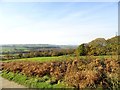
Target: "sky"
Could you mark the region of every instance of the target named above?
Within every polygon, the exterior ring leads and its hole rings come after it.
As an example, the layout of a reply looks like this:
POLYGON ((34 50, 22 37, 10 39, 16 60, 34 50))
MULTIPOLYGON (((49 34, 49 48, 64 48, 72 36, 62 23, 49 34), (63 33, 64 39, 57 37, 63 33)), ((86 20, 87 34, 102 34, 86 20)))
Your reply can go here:
POLYGON ((68 45, 79 45, 83 43, 87 43, 96 38, 103 38, 107 39, 112 37, 116 35, 116 32, 118 32, 118 3, 116 2, 1 2, 0 5, 0 44, 47 44, 68 45))

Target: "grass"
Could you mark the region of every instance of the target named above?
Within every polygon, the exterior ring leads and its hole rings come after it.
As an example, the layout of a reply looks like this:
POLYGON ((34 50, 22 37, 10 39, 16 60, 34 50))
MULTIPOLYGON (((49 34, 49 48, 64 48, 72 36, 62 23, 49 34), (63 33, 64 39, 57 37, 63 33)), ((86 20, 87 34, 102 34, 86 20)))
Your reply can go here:
POLYGON ((73 59, 75 57, 69 56, 55 56, 53 57, 40 57, 28 58, 16 59, 8 60, 4 60, 1 62, 5 62, 18 61, 37 61, 44 62, 55 61, 59 61, 64 60, 73 59))
POLYGON ((4 62, 17 61, 42 61, 40 62, 51 61, 61 59, 61 57, 36 57, 32 58, 26 58, 18 59, 6 60, 2 61, 4 62))
POLYGON ((56 84, 51 85, 50 82, 50 77, 49 76, 39 77, 29 77, 25 75, 18 73, 9 72, 5 71, 2 71, 1 77, 2 76, 4 78, 9 79, 7 80, 13 81, 20 84, 25 86, 29 88, 66 88, 68 87, 64 84, 66 83, 60 82, 56 84))
MULTIPOLYGON (((75 59, 75 57, 74 56, 70 56, 64 55, 65 56, 61 56, 47 57, 41 57, 27 58, 17 59, 7 60, 1 61, 4 62, 17 61, 38 61, 43 62, 56 61, 66 60, 75 59)), ((103 56, 79 56, 79 59, 86 59, 87 60, 91 58, 98 59, 104 59, 102 58, 107 59, 112 59, 110 58, 114 59, 118 59, 118 56, 116 55, 107 55, 103 56)))

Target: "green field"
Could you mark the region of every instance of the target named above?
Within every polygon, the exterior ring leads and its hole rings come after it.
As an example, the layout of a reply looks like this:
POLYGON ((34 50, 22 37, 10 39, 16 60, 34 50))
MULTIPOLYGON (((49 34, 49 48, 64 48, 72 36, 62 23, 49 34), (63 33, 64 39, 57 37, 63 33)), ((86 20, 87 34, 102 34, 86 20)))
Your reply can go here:
MULTIPOLYGON (((71 60, 76 59, 76 57, 72 56, 67 56, 63 55, 65 56, 61 56, 47 57, 41 57, 27 58, 18 59, 6 60, 2 61, 4 62, 17 61, 38 61, 43 62, 56 61, 67 60, 71 60)), ((93 60, 93 58, 96 59, 113 59, 117 60, 118 58, 118 56, 114 55, 109 56, 105 55, 107 56, 80 56, 77 58, 81 59, 83 59, 88 60, 92 58, 93 60)))
POLYGON ((55 57, 41 57, 27 58, 18 59, 6 60, 2 61, 4 62, 17 61, 38 61, 43 62, 54 61, 58 60, 57 61, 61 60, 65 60, 69 58, 73 58, 74 57, 62 56, 57 56, 55 57))

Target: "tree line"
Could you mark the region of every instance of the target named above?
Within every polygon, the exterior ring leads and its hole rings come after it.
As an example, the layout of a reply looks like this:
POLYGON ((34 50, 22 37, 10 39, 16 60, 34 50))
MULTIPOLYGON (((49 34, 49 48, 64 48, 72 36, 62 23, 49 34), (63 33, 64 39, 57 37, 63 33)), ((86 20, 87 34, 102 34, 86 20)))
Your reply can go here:
POLYGON ((33 50, 26 52, 21 52, 14 54, 9 53, 5 54, 4 55, 2 58, 2 60, 13 59, 27 58, 40 57, 48 57, 59 56, 66 55, 70 55, 74 54, 75 50, 76 49, 42 49, 44 50, 39 50, 35 51, 33 50))

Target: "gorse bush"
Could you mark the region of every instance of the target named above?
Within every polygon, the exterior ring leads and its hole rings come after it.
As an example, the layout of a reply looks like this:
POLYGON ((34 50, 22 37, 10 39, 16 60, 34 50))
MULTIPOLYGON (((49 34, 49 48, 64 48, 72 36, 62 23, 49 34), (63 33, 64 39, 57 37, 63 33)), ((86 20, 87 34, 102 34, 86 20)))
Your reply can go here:
POLYGON ((2 69, 5 70, 10 74, 9 72, 13 72, 16 73, 18 72, 22 74, 27 76, 39 78, 42 77, 42 79, 33 80, 27 81, 25 77, 20 79, 16 74, 16 78, 13 79, 13 77, 9 76, 6 77, 18 81, 22 83, 25 81, 25 83, 33 87, 39 87, 38 83, 36 86, 37 81, 38 82, 45 82, 50 85, 48 85, 48 87, 52 87, 50 86, 53 85, 58 86, 62 84, 58 82, 64 82, 66 85, 71 86, 77 88, 98 88, 98 87, 110 89, 110 90, 116 88, 114 89, 119 89, 120 87, 120 83, 119 74, 120 76, 119 69, 119 60, 109 59, 103 59, 105 58, 99 59, 94 59, 90 58, 90 60, 86 60, 82 59, 78 60, 79 59, 73 60, 61 61, 43 62, 45 63, 36 62, 32 62, 28 61, 24 62, 23 61, 11 62, 4 62, 2 65, 2 69), (34 84, 30 85, 31 83, 29 82, 33 82, 34 80, 34 84), (16 79, 19 78, 19 80, 16 79))

